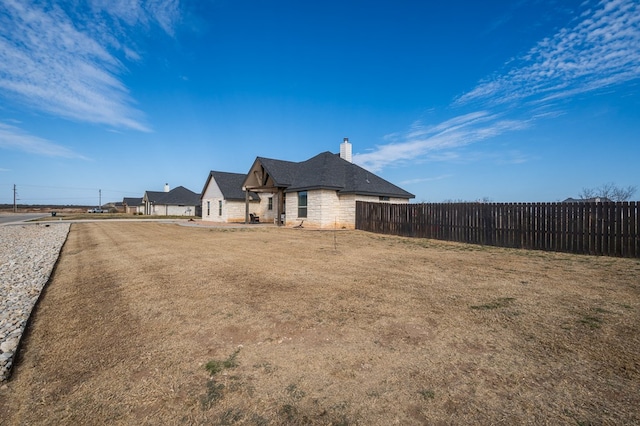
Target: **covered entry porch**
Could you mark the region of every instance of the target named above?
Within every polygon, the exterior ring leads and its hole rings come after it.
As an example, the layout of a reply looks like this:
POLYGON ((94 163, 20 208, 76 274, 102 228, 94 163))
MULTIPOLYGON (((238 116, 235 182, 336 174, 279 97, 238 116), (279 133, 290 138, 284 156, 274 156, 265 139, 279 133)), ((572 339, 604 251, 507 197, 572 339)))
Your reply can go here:
POLYGON ((286 195, 285 191, 290 185, 290 177, 294 175, 295 167, 295 163, 258 157, 251 168, 243 184, 243 190, 245 193, 245 223, 251 223, 251 218, 249 208, 249 192, 253 192, 261 194, 273 194, 269 197, 260 197, 266 199, 266 205, 261 205, 261 215, 265 216, 272 220, 279 226, 286 225, 286 195))

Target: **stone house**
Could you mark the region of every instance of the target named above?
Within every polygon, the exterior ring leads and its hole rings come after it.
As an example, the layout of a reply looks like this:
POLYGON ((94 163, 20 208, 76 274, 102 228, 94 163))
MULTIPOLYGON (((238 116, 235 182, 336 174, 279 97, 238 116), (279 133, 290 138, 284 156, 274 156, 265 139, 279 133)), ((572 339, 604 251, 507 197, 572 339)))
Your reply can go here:
POLYGON ((124 213, 133 214, 142 214, 144 211, 143 197, 124 197, 122 204, 124 213))
POLYGON ((294 162, 261 157, 257 157, 247 174, 228 173, 211 171, 203 188, 201 200, 203 221, 250 223, 252 216, 258 216, 261 223, 276 223, 280 225, 313 227, 327 229, 342 228, 355 229, 355 211, 356 201, 396 203, 407 203, 415 196, 351 162, 351 145, 346 138, 340 147, 340 155, 325 151, 303 162, 294 162))
POLYGON ((200 216, 200 194, 197 194, 182 186, 169 190, 169 185, 165 184, 164 191, 145 191, 142 200, 145 215, 168 216, 200 216))
POLYGON ((355 229, 355 213, 356 201, 396 203, 408 203, 414 195, 351 162, 351 145, 346 137, 340 148, 340 155, 325 151, 303 162, 294 162, 257 157, 243 182, 243 188, 261 194, 260 212, 261 219, 279 218, 282 225, 300 225, 324 229, 355 229))

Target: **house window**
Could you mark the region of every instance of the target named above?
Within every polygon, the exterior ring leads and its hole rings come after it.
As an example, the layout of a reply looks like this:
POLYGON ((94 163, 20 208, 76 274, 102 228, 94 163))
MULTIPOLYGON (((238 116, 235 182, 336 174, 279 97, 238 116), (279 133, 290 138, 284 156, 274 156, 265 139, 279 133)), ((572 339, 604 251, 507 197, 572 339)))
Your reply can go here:
POLYGON ((379 196, 379 201, 390 201, 390 197, 388 196, 379 196))
POLYGON ((301 191, 299 192, 298 193, 298 217, 301 218, 306 218, 307 216, 307 191, 301 191))
POLYGON ((210 201, 207 201, 207 208, 206 212, 207 211, 206 215, 209 216, 210 216, 210 201))
POLYGON ((221 216, 222 216, 222 200, 219 200, 218 203, 218 215, 221 216))
POLYGON ((273 210, 273 197, 269 197, 268 200, 268 210, 271 211, 273 210))

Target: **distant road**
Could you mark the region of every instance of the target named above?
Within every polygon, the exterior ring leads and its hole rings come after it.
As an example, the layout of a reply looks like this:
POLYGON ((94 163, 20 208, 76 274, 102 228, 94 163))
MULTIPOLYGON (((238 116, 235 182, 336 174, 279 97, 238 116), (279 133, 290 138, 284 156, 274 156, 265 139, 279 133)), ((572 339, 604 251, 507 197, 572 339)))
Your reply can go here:
POLYGON ((49 214, 39 213, 0 213, 0 225, 13 224, 35 219, 37 218, 49 216, 49 214))

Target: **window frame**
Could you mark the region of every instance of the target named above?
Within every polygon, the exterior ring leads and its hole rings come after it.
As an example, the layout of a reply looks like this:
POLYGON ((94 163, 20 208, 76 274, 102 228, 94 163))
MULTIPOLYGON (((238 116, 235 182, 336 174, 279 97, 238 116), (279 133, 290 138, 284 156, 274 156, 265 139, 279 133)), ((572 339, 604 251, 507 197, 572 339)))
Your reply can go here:
POLYGON ((307 218, 308 212, 308 191, 298 191, 298 218, 307 218), (304 204, 301 203, 302 200, 304 200, 304 204))

